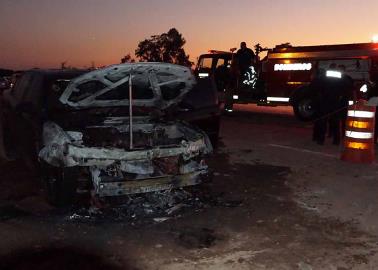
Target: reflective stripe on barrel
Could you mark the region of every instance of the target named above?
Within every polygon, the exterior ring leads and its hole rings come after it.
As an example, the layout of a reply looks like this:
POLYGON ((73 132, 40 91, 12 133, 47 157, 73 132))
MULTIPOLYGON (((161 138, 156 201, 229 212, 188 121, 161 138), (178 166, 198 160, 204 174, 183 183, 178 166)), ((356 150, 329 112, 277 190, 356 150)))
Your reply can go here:
POLYGON ((369 118, 374 118, 375 114, 375 112, 367 111, 361 111, 349 110, 348 112, 348 116, 351 117, 369 118))
POLYGON ((373 133, 369 132, 362 132, 350 131, 346 131, 346 137, 357 139, 369 139, 373 138, 373 133))

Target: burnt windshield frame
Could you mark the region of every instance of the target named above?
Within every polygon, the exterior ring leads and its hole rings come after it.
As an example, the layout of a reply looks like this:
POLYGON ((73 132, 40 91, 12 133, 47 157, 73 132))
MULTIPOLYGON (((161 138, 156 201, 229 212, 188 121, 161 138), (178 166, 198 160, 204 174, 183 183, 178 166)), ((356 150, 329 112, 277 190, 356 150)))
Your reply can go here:
POLYGON ((97 99, 98 97, 117 88, 129 80, 130 76, 126 75, 131 72, 133 77, 141 75, 149 81, 153 94, 153 98, 149 95, 142 94, 140 99, 133 99, 133 106, 142 107, 153 107, 161 110, 181 101, 183 97, 196 83, 195 77, 189 68, 177 65, 165 63, 149 63, 130 63, 111 66, 106 68, 93 71, 85 74, 71 81, 71 82, 59 99, 61 103, 76 108, 111 107, 129 106, 129 100, 125 99, 117 100, 118 99, 104 100, 97 99), (82 100, 75 102, 69 99, 72 93, 78 91, 77 86, 86 81, 98 80, 107 86, 105 88, 82 100), (176 98, 169 100, 164 100, 161 91, 161 86, 168 84, 175 83, 180 82, 185 83, 185 87, 176 98), (167 81, 158 81, 157 74, 161 72, 166 72, 174 75, 177 77, 167 78, 162 78, 167 81), (110 81, 108 75, 111 74, 115 75, 119 72, 125 77, 115 82, 110 81))

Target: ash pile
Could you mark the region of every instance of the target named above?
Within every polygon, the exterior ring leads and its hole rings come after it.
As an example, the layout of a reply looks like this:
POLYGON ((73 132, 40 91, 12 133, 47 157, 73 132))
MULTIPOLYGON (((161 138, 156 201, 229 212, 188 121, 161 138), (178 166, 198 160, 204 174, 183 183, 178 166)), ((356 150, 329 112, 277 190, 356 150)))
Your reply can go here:
POLYGON ((69 216, 69 220, 80 221, 102 221, 118 221, 134 223, 153 222, 159 223, 174 218, 178 218, 186 213, 200 211, 207 208, 214 207, 237 207, 242 205, 242 201, 229 200, 225 199, 223 192, 218 194, 211 192, 210 186, 204 185, 190 187, 154 192, 139 194, 135 194, 109 201, 101 207, 90 206, 77 209, 69 216))

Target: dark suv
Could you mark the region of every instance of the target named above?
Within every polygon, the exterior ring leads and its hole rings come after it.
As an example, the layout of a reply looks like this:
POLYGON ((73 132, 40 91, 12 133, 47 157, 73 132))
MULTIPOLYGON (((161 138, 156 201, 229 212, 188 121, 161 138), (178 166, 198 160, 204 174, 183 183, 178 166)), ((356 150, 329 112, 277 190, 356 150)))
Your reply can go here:
POLYGON ((36 70, 25 72, 12 89, 4 93, 2 103, 2 126, 0 154, 7 159, 23 159, 31 168, 37 168, 45 181, 50 200, 55 205, 71 203, 75 197, 76 192, 89 192, 97 197, 106 197, 148 192, 198 184, 207 172, 207 167, 203 157, 213 151, 209 138, 216 145, 219 131, 219 110, 216 98, 216 91, 210 79, 196 80, 190 69, 177 65, 161 63, 137 63, 110 66, 106 68, 92 71, 36 70))

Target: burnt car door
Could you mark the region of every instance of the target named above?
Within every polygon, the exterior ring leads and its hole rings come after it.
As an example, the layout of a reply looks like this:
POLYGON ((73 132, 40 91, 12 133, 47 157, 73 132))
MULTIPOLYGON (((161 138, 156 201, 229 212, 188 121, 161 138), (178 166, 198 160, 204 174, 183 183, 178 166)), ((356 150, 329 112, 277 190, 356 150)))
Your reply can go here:
POLYGON ((208 135, 213 147, 217 147, 219 138, 220 122, 220 110, 216 86, 213 78, 209 77, 198 78, 196 84, 190 92, 185 97, 179 105, 176 112, 175 117, 188 122, 198 127, 208 135))
POLYGON ((41 130, 41 105, 39 100, 43 83, 43 77, 40 73, 34 72, 25 72, 13 88, 4 94, 3 109, 2 107, 3 118, 2 120, 5 151, 10 158, 21 158, 29 167, 33 168, 37 161, 36 156, 37 147, 36 143, 41 130))

